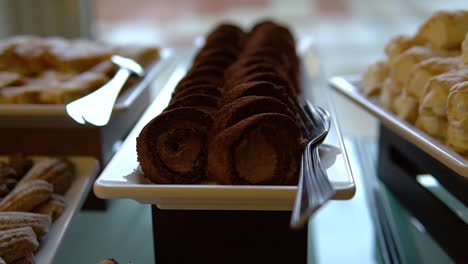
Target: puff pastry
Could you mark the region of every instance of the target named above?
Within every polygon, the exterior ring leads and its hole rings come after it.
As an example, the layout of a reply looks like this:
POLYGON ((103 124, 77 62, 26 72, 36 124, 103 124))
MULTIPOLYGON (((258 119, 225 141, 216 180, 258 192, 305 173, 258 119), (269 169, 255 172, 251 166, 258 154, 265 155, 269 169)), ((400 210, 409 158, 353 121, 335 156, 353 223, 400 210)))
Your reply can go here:
POLYGON ((419 108, 419 114, 430 114, 445 117, 446 113, 447 98, 449 94, 451 88, 458 83, 468 81, 468 68, 463 70, 456 71, 454 72, 450 72, 434 77, 427 83, 425 95, 424 95, 419 108))
POLYGON ((424 46, 424 42, 422 40, 415 37, 404 35, 399 35, 394 37, 385 45, 386 46, 384 50, 389 62, 393 63, 396 58, 402 53, 408 49, 414 46, 424 46))
POLYGON ((380 94, 383 84, 389 74, 389 69, 387 61, 379 61, 369 66, 363 77, 364 84, 362 87, 362 91, 366 96, 372 96, 380 94))
POLYGON ((468 10, 462 10, 458 11, 440 11, 433 14, 420 28, 417 34, 417 36, 428 41, 433 47, 440 49, 458 49, 461 42, 463 41, 468 30, 468 10))
POLYGON ((434 50, 428 47, 416 46, 409 49, 397 56, 393 62, 390 66, 390 75, 394 81, 400 85, 404 85, 407 81, 414 66, 422 61, 433 57, 437 57, 444 56, 446 53, 434 50))
POLYGON ((379 99, 380 104, 385 108, 390 111, 394 112, 393 103, 395 99, 401 91, 401 86, 397 85, 391 78, 387 78, 384 82, 383 84, 381 93, 379 99))
POLYGON ((414 67, 406 84, 405 87, 409 95, 410 95, 420 100, 423 96, 425 92, 426 83, 434 76, 447 72, 457 70, 460 62, 460 57, 453 57, 443 58, 435 57, 423 61, 419 63, 414 67))
POLYGON ((413 124, 416 119, 418 114, 418 100, 410 95, 404 90, 400 95, 396 97, 393 103, 393 109, 398 116, 402 119, 413 124))
POLYGON ((448 125, 446 118, 428 114, 423 114, 418 116, 416 121, 415 124, 416 127, 424 131, 428 134, 432 136, 444 140, 446 137, 448 125))
POLYGON ((465 36, 465 38, 463 42, 461 48, 462 52, 462 56, 463 62, 466 66, 468 63, 468 31, 465 36))
POLYGON ((449 121, 451 126, 456 127, 463 129, 468 133, 468 80, 455 85, 452 87, 448 96, 447 105, 447 117, 449 121))

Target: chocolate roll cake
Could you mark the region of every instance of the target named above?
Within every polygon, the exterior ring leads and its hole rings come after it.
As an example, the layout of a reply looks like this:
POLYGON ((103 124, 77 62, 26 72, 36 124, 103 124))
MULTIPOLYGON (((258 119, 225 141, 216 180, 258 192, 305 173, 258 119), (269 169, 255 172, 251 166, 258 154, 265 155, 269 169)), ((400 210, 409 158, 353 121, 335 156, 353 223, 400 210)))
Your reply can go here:
POLYGON ((174 90, 171 101, 166 109, 145 126, 137 140, 138 159, 146 178, 155 183, 195 183, 206 179, 213 180, 221 184, 259 184, 272 185, 297 183, 300 157, 304 141, 296 118, 297 106, 296 96, 300 92, 298 80, 299 70, 299 62, 296 54, 294 38, 287 28, 270 21, 265 21, 254 26, 249 35, 233 25, 223 24, 208 35, 205 44, 194 57, 192 66, 174 90))
POLYGON ((161 184, 178 183, 182 184, 193 183, 203 180, 206 174, 207 152, 207 145, 208 135, 213 122, 213 115, 217 112, 221 95, 221 90, 224 79, 225 70, 238 58, 245 40, 245 35, 239 28, 229 25, 221 25, 208 36, 205 45, 199 51, 193 61, 191 68, 177 86, 168 107, 162 113, 147 124, 141 132, 137 140, 137 148, 138 160, 147 179, 152 182, 161 184), (225 47, 225 43, 230 43, 229 47, 225 47))
POLYGON ((290 33, 286 33, 275 24, 270 22, 263 25, 255 26, 249 36, 239 59, 226 71, 220 110, 216 116, 210 136, 208 152, 208 177, 222 184, 267 184, 272 185, 297 183, 297 175, 301 152, 303 148, 301 130, 296 119, 296 95, 299 91, 298 82, 298 63, 293 40, 290 33))

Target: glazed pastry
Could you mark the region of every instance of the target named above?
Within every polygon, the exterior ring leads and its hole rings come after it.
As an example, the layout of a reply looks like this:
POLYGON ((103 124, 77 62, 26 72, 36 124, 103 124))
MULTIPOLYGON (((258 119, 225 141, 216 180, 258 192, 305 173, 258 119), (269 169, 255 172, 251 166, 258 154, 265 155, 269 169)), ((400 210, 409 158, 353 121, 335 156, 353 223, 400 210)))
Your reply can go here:
POLYGON ((72 183, 74 179, 75 175, 75 169, 73 164, 69 161, 64 159, 59 159, 51 158, 36 162, 33 166, 19 183, 19 185, 24 184, 30 182, 34 180, 43 180, 51 184, 52 184, 54 192, 60 194, 64 194, 68 190, 72 183))
POLYGON ((18 211, 29 212, 38 205, 47 200, 51 195, 53 191, 53 186, 47 182, 43 180, 32 180, 22 184, 18 186, 4 198, 0 202, 0 212, 13 211, 18 211))
POLYGON ((379 61, 369 66, 363 77, 362 92, 367 96, 372 96, 379 95, 382 87, 389 74, 389 70, 388 65, 385 61, 379 61))
POLYGON ((426 83, 433 77, 441 74, 446 72, 458 70, 457 69, 460 62, 460 58, 456 57, 440 58, 436 57, 425 60, 417 64, 413 69, 411 73, 408 81, 404 87, 407 91, 409 95, 420 100, 421 100, 425 92, 426 83))
POLYGON ((20 228, 12 229, 0 231, 0 255, 3 260, 7 263, 11 263, 16 260, 27 256, 36 250, 39 246, 36 236, 31 227, 24 227, 20 228))
POLYGON ((460 47, 460 43, 464 40, 465 36, 468 31, 468 10, 462 10, 458 11, 439 11, 433 14, 420 28, 417 34, 417 36, 429 42, 434 47, 440 49, 452 49, 460 47))
POLYGON ((395 99, 399 94, 402 91, 401 86, 397 85, 391 78, 387 78, 383 84, 381 93, 379 99, 380 104, 385 108, 390 111, 395 112, 395 110, 393 106, 394 104, 395 99))
POLYGON ((204 179, 206 167, 207 135, 212 124, 212 116, 208 113, 192 107, 182 107, 164 112, 155 118, 144 127, 137 139, 137 148, 138 160, 147 179, 154 183, 192 183, 204 179))
POLYGON ((0 212, 0 231, 5 230, 18 228, 25 227, 31 227, 39 239, 49 232, 49 229, 51 225, 51 218, 47 215, 37 213, 19 212, 0 212))
POLYGON ((296 124, 294 120, 285 115, 274 113, 265 113, 251 116, 224 130, 214 137, 209 146, 208 165, 208 174, 210 178, 216 179, 219 183, 226 184, 292 184, 296 183, 301 148, 300 139, 301 134, 300 129, 296 124))

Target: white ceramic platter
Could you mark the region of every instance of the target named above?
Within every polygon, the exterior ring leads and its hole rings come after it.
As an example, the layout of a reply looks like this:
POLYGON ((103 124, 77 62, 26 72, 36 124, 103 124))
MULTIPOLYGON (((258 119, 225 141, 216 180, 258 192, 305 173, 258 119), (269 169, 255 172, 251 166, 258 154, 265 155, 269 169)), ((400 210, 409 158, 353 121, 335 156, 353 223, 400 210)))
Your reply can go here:
MULTIPOLYGON (((297 186, 256 186, 234 185, 218 185, 214 183, 208 183, 188 185, 172 185, 150 184, 145 181, 144 176, 138 166, 136 151, 136 138, 144 126, 154 117, 163 111, 171 98, 171 94, 177 83, 183 76, 187 68, 187 60, 176 69, 167 83, 161 90, 156 100, 152 103, 123 144, 120 150, 113 158, 94 184, 94 192, 98 197, 106 199, 129 198, 145 204, 155 204, 161 209, 227 210, 292 210, 297 189, 297 186)), ((325 82, 314 81, 312 77, 317 73, 314 49, 309 42, 309 47, 303 51, 302 86, 304 96, 312 102, 329 110, 332 116, 332 125, 331 130, 325 141, 326 144, 334 146, 340 153, 332 165, 327 170, 329 178, 337 192, 334 199, 343 200, 352 198, 355 192, 355 186, 346 152, 335 116, 333 105, 329 101, 325 82)))
POLYGON ((329 80, 330 85, 336 90, 381 120, 384 124, 404 138, 411 142, 461 176, 468 177, 468 160, 443 144, 412 125, 402 120, 392 113, 386 110, 380 106, 375 98, 368 98, 359 91, 359 87, 361 80, 359 76, 347 76, 343 77, 335 77, 329 80))
MULTIPOLYGON (((77 211, 79 211, 85 199, 98 172, 99 168, 98 162, 95 158, 75 156, 77 157, 66 157, 76 166, 76 178, 70 188, 65 195, 66 207, 62 215, 53 223, 49 232, 40 242, 41 247, 35 254, 36 263, 43 264, 53 263, 53 260, 66 233, 68 227, 73 217, 77 211)), ((34 162, 43 159, 45 157, 33 157, 34 162)), ((0 155, 0 160, 6 160, 6 157, 0 155)))

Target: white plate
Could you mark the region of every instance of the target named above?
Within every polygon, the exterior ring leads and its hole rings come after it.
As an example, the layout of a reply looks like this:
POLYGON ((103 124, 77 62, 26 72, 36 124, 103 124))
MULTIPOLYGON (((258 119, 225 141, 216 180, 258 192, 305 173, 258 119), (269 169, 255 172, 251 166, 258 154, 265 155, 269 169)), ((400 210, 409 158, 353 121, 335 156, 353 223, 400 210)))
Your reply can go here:
MULTIPOLYGON (((120 150, 113 158, 94 184, 94 191, 97 196, 104 199, 129 198, 145 204, 155 204, 161 209, 229 210, 292 210, 297 189, 297 186, 256 186, 218 185, 213 183, 186 185, 172 185, 150 184, 146 183, 137 162, 136 147, 136 138, 142 129, 152 118, 160 113, 167 106, 173 90, 186 71, 188 61, 176 69, 169 81, 142 117, 123 144, 120 150)), ((306 58, 311 54, 304 54, 303 83, 304 95, 311 101, 329 110, 332 116, 332 128, 324 143, 337 147, 341 152, 332 166, 327 170, 329 178, 337 192, 334 199, 343 200, 352 198, 355 192, 355 186, 346 152, 332 106, 329 101, 325 83, 312 83, 311 74, 315 74, 316 68, 306 68, 305 65, 316 65, 312 63, 306 63, 306 58), (314 89, 305 89, 314 85, 314 89)))
MULTIPOLYGON (((76 178, 70 188, 65 195, 66 207, 62 215, 53 223, 49 232, 40 242, 40 249, 35 255, 36 263, 43 264, 52 263, 58 249, 66 233, 66 231, 76 211, 80 209, 83 203, 85 198, 89 192, 92 183, 98 172, 99 166, 97 160, 93 158, 76 156, 77 157, 67 157, 70 161, 74 163, 76 167, 76 178)), ((32 160, 37 161, 43 159, 43 157, 36 157, 32 160)), ((0 160, 6 160, 6 157, 0 157, 0 160)))
POLYGON ((361 93, 358 88, 361 82, 361 78, 358 76, 348 76, 344 77, 335 77, 329 80, 330 85, 339 92, 347 97, 381 120, 384 124, 397 133, 414 144, 433 157, 460 175, 468 178, 468 160, 443 144, 412 125, 398 118, 397 116, 381 107, 380 106, 375 98, 368 98, 361 93))
MULTIPOLYGON (((15 127, 50 126, 81 126, 69 117, 63 104, 0 104, 0 127, 15 127)), ((168 62, 172 55, 172 49, 161 49, 159 58, 152 64, 148 68, 147 72, 141 81, 125 90, 118 98, 113 110, 113 115, 118 115, 127 111, 136 103, 140 103, 138 99, 148 89, 149 85, 168 62)))

